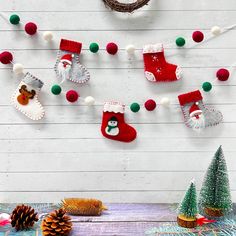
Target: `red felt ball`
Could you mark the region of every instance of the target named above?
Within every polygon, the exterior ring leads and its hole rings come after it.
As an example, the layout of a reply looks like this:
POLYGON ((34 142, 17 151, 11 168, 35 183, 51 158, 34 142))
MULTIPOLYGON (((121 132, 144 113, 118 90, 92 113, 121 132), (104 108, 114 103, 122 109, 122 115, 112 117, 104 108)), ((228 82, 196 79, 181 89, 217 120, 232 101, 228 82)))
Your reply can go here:
POLYGON ((112 55, 114 55, 118 52, 118 48, 117 44, 116 44, 112 42, 110 43, 108 43, 106 47, 107 52, 112 55))
POLYGON ((195 31, 194 33, 193 31, 192 38, 193 40, 198 43, 202 42, 204 38, 204 34, 200 31, 195 31))
POLYGON ((154 100, 150 99, 146 101, 144 105, 146 109, 146 110, 151 111, 155 110, 156 106, 156 102, 154 100))
POLYGON ((76 102, 78 100, 79 96, 79 94, 74 90, 70 90, 66 93, 66 97, 67 101, 71 102, 72 103, 76 102))
POLYGON ((5 51, 1 53, 0 56, 0 62, 4 64, 9 64, 13 61, 13 57, 12 53, 8 52, 9 51, 5 51))
POLYGON ((34 35, 37 31, 37 25, 35 23, 31 22, 30 22, 26 24, 25 27, 25 32, 30 35, 34 35))
POLYGON ((216 74, 217 78, 221 81, 227 81, 230 75, 230 73, 227 69, 223 68, 222 68, 218 70, 216 74))

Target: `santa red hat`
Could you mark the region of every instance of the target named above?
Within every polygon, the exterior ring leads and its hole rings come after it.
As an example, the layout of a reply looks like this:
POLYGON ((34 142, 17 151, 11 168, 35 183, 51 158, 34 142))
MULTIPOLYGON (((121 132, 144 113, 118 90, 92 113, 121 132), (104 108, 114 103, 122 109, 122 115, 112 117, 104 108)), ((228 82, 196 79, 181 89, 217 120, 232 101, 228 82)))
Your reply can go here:
POLYGON ((71 65, 72 63, 72 58, 75 56, 72 54, 66 54, 62 56, 60 60, 62 62, 66 62, 71 65))
POLYGON ((202 109, 201 111, 198 105, 198 102, 197 102, 195 103, 190 107, 189 112, 190 117, 193 117, 198 116, 202 114, 202 109))

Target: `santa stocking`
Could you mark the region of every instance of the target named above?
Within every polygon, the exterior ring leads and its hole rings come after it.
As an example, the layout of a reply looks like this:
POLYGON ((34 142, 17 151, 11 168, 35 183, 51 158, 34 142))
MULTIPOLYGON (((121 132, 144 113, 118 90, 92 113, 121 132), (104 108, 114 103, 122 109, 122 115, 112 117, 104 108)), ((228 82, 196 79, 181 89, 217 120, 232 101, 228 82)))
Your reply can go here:
POLYGON ((172 64, 168 63, 165 58, 163 45, 161 44, 156 44, 154 45, 145 45, 143 49, 143 53, 145 74, 146 79, 152 82, 172 82, 180 79, 181 77, 181 70, 179 66, 172 64))
POLYGON ((57 59, 55 66, 56 76, 60 79, 62 83, 66 80, 70 80, 77 83, 84 83, 88 81, 90 79, 90 75, 88 71, 84 66, 80 64, 79 59, 79 55, 81 51, 83 45, 79 42, 72 41, 64 39, 61 39, 60 48, 58 52, 57 59))
POLYGON ((206 127, 213 126, 214 126, 218 124, 222 121, 223 117, 221 112, 217 110, 210 108, 209 108, 202 102, 203 98, 199 90, 198 90, 196 91, 195 91, 184 94, 178 96, 179 102, 181 106, 182 111, 184 115, 185 122, 187 126, 195 130, 200 130, 206 127))
POLYGON ((122 104, 118 102, 107 102, 104 104, 103 117, 101 131, 103 135, 104 136, 109 139, 116 140, 116 141, 129 142, 133 141, 136 137, 136 130, 132 127, 129 125, 125 123, 124 114, 125 109, 125 105, 122 104))
POLYGON ((16 109, 20 111, 29 118, 33 120, 40 120, 44 115, 45 114, 44 109, 38 99, 38 95, 43 85, 43 82, 35 77, 29 73, 26 73, 23 79, 16 90, 12 97, 12 102, 16 109))

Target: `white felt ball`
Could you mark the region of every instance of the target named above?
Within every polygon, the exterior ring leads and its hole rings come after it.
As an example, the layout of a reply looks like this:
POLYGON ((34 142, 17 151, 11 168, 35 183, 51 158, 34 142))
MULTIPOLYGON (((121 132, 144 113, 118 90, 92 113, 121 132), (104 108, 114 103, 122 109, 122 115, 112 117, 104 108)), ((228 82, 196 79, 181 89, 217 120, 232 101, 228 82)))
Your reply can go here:
POLYGON ((84 101, 86 105, 90 106, 94 105, 95 101, 95 99, 91 96, 89 96, 85 98, 84 101))
POLYGON ((22 74, 24 69, 23 65, 19 63, 15 63, 13 66, 13 72, 17 75, 22 74))
POLYGON ((221 28, 218 26, 213 26, 211 29, 211 33, 215 36, 217 36, 221 34, 221 28))
POLYGON ((6 213, 1 213, 0 216, 0 220, 9 220, 10 219, 10 215, 6 213))
POLYGON ((43 37, 44 40, 49 42, 52 41, 53 37, 53 33, 49 31, 45 31, 47 32, 44 32, 43 37))
POLYGON ((134 54, 135 50, 135 46, 133 45, 130 45, 126 46, 126 52, 129 54, 134 54))
POLYGON ((161 105, 166 106, 164 107, 168 107, 170 104, 170 99, 166 97, 165 97, 161 99, 161 105))

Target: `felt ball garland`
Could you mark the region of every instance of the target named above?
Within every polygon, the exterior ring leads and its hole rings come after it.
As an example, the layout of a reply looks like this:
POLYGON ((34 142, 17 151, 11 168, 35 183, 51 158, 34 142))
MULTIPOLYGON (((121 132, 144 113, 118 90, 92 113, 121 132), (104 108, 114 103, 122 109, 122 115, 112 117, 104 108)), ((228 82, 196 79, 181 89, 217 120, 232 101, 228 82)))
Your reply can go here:
POLYGON ((179 47, 183 47, 184 46, 186 42, 184 38, 182 37, 178 37, 176 40, 176 45, 179 47))
POLYGON ((53 33, 50 31, 45 31, 43 34, 43 38, 44 40, 49 42, 52 41, 53 37, 53 33))
POLYGON ((218 26, 213 26, 211 29, 211 33, 215 36, 217 36, 221 34, 221 28, 218 26))
POLYGON ((225 69, 226 68, 222 68, 218 70, 216 74, 216 78, 217 76, 218 80, 223 81, 227 81, 230 75, 230 74, 229 70, 225 69))
POLYGON ((144 105, 147 111, 151 111, 155 110, 156 106, 156 102, 154 100, 150 99, 146 101, 144 105))
POLYGON ((95 43, 91 43, 89 47, 90 51, 93 53, 97 53, 99 50, 99 45, 98 44, 94 42, 95 43))
POLYGON ((12 53, 8 52, 9 51, 5 51, 1 53, 0 56, 0 62, 3 64, 9 64, 13 61, 13 57, 12 53))
POLYGON ((95 104, 95 100, 92 96, 88 96, 84 99, 85 105, 90 106, 94 105, 95 104))
POLYGON ((126 52, 129 54, 134 54, 135 50, 135 46, 131 44, 132 45, 127 45, 126 48, 126 52))
POLYGON ((192 38, 196 43, 199 43, 203 41, 204 39, 204 34, 200 31, 195 31, 194 33, 193 31, 192 38))
POLYGON ((106 49, 109 54, 114 55, 118 52, 118 45, 113 42, 111 42, 107 44, 106 49))
POLYGON ((52 86, 51 90, 52 94, 57 95, 61 94, 62 89, 60 85, 58 85, 56 84, 52 86))
POLYGON ((13 66, 13 72, 17 75, 23 74, 24 68, 24 66, 23 65, 19 63, 15 63, 13 66))
POLYGON ((135 102, 130 105, 130 110, 135 113, 137 113, 140 109, 140 105, 137 103, 135 102))
POLYGON ((209 82, 204 82, 202 85, 202 89, 206 92, 207 92, 211 91, 212 87, 212 84, 209 82))
POLYGON ((79 93, 78 95, 77 91, 73 90, 69 90, 66 94, 66 98, 68 102, 73 103, 77 101, 79 97, 79 93))
POLYGON ((14 14, 10 16, 9 20, 11 24, 15 25, 19 24, 20 20, 20 17, 18 15, 14 14))
POLYGON ((27 34, 32 35, 36 34, 37 30, 37 25, 35 23, 31 22, 30 22, 26 24, 25 27, 25 31, 27 34))

